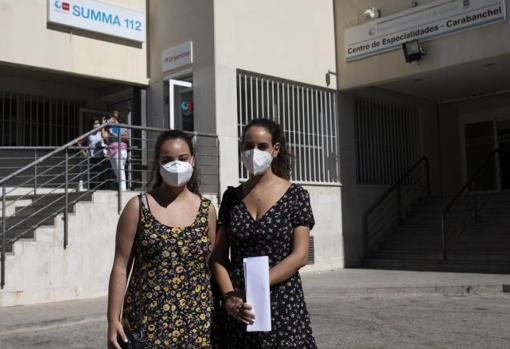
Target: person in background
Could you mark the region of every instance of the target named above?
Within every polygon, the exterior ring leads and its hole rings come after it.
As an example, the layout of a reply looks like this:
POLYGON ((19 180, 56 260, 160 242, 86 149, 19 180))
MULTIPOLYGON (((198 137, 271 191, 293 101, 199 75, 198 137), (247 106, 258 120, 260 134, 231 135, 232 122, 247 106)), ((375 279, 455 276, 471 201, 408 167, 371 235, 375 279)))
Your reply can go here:
POLYGON ((128 131, 126 128, 122 128, 114 125, 124 122, 117 110, 115 110, 109 114, 109 119, 103 119, 103 122, 110 124, 110 126, 102 129, 102 136, 107 146, 107 155, 110 161, 111 167, 119 185, 121 191, 126 191, 126 176, 125 167, 127 158, 128 138, 128 131))
MULTIPOLYGON (((86 148, 82 148, 82 152, 89 158, 89 174, 88 178, 89 182, 89 189, 103 189, 106 176, 107 167, 105 165, 106 160, 105 155, 106 146, 100 130, 91 134, 87 137, 86 148)), ((102 125, 99 119, 95 118, 92 124, 92 128, 95 129, 102 125)), ((79 144, 83 147, 82 143, 79 144)))
POLYGON ((213 305, 209 259, 215 238, 216 226, 216 211, 210 200, 202 197, 199 191, 195 157, 191 138, 182 131, 170 130, 161 134, 156 141, 152 178, 152 190, 131 199, 124 209, 118 222, 114 262, 110 278, 108 301, 108 349, 120 349, 119 341, 126 341, 125 329, 130 328, 137 333, 141 332, 144 339, 143 347, 154 349, 179 348, 211 348, 211 316, 213 305), (132 268, 129 284, 126 292, 127 275, 132 268))
POLYGON ((213 251, 213 261, 212 266, 216 281, 223 296, 223 310, 219 308, 214 337, 220 348, 234 349, 243 348, 257 349, 262 348, 313 349, 317 348, 304 298, 299 269, 307 264, 310 231, 315 224, 308 192, 300 186, 290 182, 290 157, 286 144, 284 133, 280 125, 268 119, 256 119, 244 126, 241 142, 241 161, 251 174, 248 181, 237 187, 230 187, 224 192, 219 212, 216 244, 213 251), (247 332, 246 325, 256 320, 251 306, 245 302, 243 258, 254 256, 268 256, 270 272, 271 332, 247 332))

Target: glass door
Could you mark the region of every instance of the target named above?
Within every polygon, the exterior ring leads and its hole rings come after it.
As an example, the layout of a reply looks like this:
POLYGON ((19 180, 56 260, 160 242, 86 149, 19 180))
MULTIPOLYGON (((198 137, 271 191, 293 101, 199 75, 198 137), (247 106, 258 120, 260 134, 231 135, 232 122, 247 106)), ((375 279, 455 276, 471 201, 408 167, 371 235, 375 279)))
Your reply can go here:
POLYGON ((178 129, 188 131, 194 131, 194 113, 192 81, 191 80, 191 76, 180 80, 172 79, 168 80, 169 102, 169 129, 178 129))

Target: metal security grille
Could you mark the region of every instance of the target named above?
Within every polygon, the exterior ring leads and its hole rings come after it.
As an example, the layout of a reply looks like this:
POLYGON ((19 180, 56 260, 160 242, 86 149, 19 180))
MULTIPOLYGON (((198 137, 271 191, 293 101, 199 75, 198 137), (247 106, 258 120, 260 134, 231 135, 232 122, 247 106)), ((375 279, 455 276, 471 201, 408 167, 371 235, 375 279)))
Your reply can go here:
POLYGON ((420 137, 418 112, 413 108, 380 101, 369 98, 356 96, 354 100, 357 154, 357 184, 393 184, 420 156, 420 137))
POLYGON ((315 264, 315 255, 314 250, 315 252, 314 243, 314 236, 310 236, 309 239, 308 258, 307 264, 315 264))
MULTIPOLYGON (((283 127, 293 159, 292 164, 292 181, 304 184, 328 184, 333 185, 339 183, 338 159, 338 131, 336 115, 335 91, 245 71, 238 70, 237 77, 238 127, 238 135, 241 136, 243 127, 252 120, 261 117, 271 119, 277 122, 283 127)), ((239 173, 241 180, 248 179, 248 174, 245 168, 240 164, 239 173)))
POLYGON ((79 135, 79 113, 81 102, 48 97, 36 96, 0 91, 0 146, 59 146, 64 144, 79 135))

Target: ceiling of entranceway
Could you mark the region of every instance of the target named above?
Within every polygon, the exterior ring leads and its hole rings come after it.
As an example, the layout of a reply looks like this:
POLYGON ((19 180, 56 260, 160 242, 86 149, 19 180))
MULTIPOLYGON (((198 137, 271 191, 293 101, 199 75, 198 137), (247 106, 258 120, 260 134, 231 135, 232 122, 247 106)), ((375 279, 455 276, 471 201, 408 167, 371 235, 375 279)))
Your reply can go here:
POLYGON ((471 98, 500 92, 510 90, 510 55, 507 55, 451 67, 410 77, 403 80, 384 83, 378 86, 385 89, 409 95, 420 97, 439 102, 446 102, 464 98, 471 98))

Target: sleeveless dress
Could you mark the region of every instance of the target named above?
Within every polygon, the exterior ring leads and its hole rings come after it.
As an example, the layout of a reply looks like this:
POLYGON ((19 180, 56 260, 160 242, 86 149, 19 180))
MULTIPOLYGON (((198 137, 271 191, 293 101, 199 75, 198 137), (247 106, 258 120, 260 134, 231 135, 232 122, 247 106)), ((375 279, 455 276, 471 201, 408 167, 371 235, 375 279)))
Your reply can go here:
POLYGON ((208 265, 208 258, 211 244, 208 234, 208 216, 210 203, 208 199, 202 198, 199 211, 192 225, 185 227, 169 227, 159 222, 151 213, 145 195, 140 194, 140 223, 134 243, 133 251, 135 260, 131 277, 124 301, 123 318, 127 319, 132 328, 142 330, 146 339, 146 348, 211 348, 211 315, 213 304, 210 280, 211 274, 208 265))
MULTIPOLYGON (((291 253, 294 227, 307 225, 311 230, 315 224, 308 192, 297 184, 291 184, 289 188, 273 206, 257 220, 253 218, 242 200, 242 187, 229 187, 224 193, 218 216, 218 223, 224 225, 231 254, 229 272, 233 284, 236 289, 244 289, 243 257, 247 257, 268 255, 270 268, 282 261, 291 253)), ((226 313, 223 308, 216 308, 214 338, 217 348, 234 349, 244 348, 249 349, 267 348, 280 349, 317 349, 312 332, 310 320, 304 298, 300 275, 298 271, 288 279, 270 287, 272 332, 246 332, 246 326, 226 313)))

